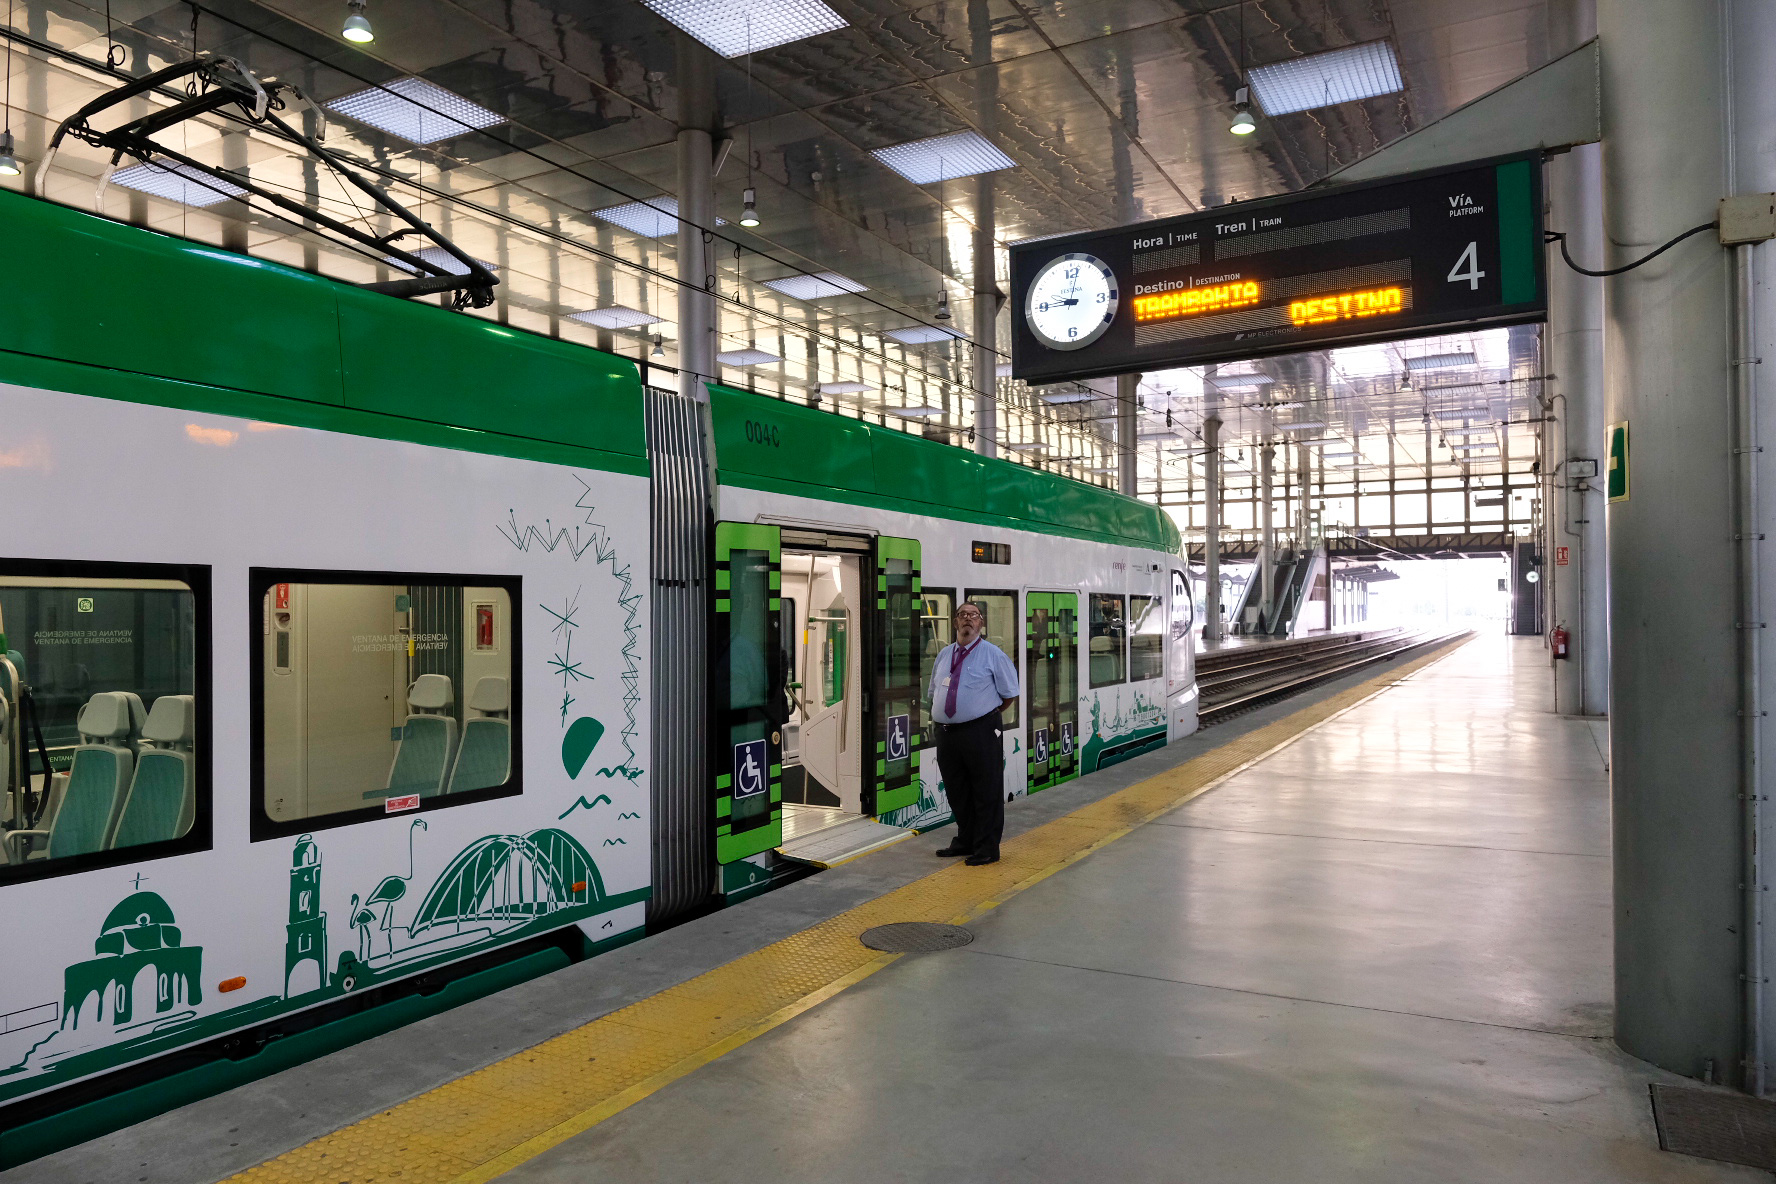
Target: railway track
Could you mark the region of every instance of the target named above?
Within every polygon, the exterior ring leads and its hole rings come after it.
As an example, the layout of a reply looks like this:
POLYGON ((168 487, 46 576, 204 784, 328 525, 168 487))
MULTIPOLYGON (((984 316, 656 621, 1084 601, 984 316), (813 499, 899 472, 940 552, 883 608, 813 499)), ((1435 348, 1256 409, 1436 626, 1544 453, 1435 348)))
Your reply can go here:
POLYGON ((1199 717, 1202 726, 1210 726, 1314 684, 1373 663, 1412 652, 1464 635, 1463 631, 1442 632, 1395 627, 1204 652, 1197 654, 1197 678, 1200 698, 1199 717))

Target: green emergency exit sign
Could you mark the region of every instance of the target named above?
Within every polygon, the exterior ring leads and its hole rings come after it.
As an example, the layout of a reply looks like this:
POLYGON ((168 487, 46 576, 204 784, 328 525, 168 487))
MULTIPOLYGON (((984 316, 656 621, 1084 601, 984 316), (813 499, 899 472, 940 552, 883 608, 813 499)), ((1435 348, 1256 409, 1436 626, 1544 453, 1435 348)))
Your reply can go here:
POLYGON ((1626 501, 1629 496, 1629 425, 1626 420, 1609 426, 1607 474, 1607 498, 1609 502, 1626 501))

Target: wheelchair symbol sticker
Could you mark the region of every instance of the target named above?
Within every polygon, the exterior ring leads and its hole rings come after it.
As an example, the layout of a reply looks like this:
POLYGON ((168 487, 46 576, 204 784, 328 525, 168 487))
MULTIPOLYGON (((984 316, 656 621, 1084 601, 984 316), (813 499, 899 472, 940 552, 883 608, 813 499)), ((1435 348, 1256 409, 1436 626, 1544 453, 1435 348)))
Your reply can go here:
POLYGON ((1073 752, 1073 723, 1062 723, 1060 731, 1060 750, 1063 756, 1071 756, 1073 752))
POLYGON ((910 727, 909 716, 905 714, 889 716, 887 723, 886 755, 889 760, 903 760, 909 755, 910 747, 909 737, 910 727))
POLYGON ((1040 729, 1035 731, 1032 740, 1032 759, 1037 763, 1042 763, 1048 761, 1049 735, 1048 729, 1040 729))
POLYGON ((736 799, 752 796, 763 792, 767 785, 766 771, 768 756, 766 739, 759 739, 734 745, 733 791, 732 796, 736 799))

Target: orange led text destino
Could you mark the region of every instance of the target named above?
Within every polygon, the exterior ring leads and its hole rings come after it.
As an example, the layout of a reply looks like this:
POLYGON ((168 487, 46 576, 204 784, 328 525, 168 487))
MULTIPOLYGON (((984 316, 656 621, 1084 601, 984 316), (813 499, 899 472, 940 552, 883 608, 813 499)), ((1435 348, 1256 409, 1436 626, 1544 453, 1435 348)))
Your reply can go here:
POLYGON ((1133 302, 1136 321, 1173 318, 1243 307, 1258 303, 1260 286, 1255 282, 1246 281, 1137 297, 1133 302))
POLYGON ((1289 307, 1290 320, 1296 326, 1326 323, 1342 320, 1402 312, 1404 305, 1404 290, 1395 286, 1292 301, 1289 307))

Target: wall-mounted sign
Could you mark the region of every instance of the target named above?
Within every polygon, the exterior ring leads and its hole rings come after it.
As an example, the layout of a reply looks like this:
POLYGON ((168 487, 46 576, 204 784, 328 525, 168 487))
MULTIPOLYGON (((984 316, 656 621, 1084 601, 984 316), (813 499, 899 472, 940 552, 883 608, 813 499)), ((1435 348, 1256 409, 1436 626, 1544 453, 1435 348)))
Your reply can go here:
POLYGON ((1629 458, 1628 421, 1623 421, 1609 426, 1607 485, 1607 500, 1613 503, 1629 499, 1629 458))
POLYGON ((1434 334, 1451 328, 1541 321, 1546 311, 1540 162, 1528 154, 1377 181, 1218 207, 1212 211, 1012 247, 1013 376, 1046 382, 1258 357, 1307 349, 1434 334))

